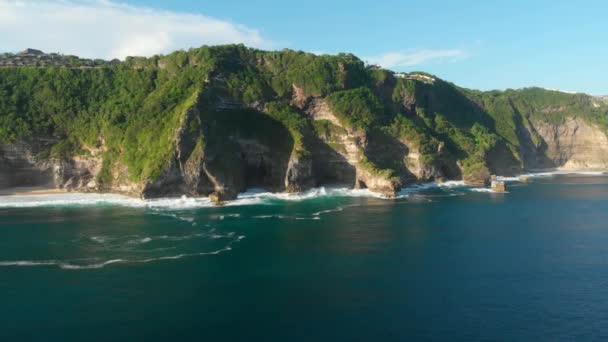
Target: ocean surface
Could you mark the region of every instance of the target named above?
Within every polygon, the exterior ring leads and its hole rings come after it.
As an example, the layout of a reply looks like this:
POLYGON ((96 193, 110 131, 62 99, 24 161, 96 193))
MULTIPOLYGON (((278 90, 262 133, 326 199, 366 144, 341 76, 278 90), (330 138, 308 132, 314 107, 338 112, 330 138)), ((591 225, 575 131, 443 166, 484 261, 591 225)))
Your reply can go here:
POLYGON ((461 341, 575 341, 608 339, 608 175, 600 173, 546 174, 534 175, 528 185, 508 178, 508 193, 500 194, 454 182, 406 187, 397 199, 384 199, 369 192, 326 187, 295 195, 281 195, 252 190, 225 207, 212 207, 207 200, 187 198, 146 201, 111 195, 62 194, 0 197, 0 341, 461 341))

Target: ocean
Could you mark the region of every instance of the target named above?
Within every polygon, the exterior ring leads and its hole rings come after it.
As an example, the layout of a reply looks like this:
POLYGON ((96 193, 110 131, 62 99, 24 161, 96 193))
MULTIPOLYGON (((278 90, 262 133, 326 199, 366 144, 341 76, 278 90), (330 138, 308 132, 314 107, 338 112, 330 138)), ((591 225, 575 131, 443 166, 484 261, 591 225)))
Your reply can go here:
POLYGON ((534 174, 528 185, 508 178, 508 193, 498 193, 453 182, 420 185, 404 189, 396 199, 385 199, 368 191, 339 188, 320 188, 296 195, 274 194, 252 189, 224 207, 214 207, 206 199, 180 198, 143 201, 114 195, 62 194, 0 197, 0 341, 458 341, 556 341, 608 340, 608 175, 598 172, 534 174))

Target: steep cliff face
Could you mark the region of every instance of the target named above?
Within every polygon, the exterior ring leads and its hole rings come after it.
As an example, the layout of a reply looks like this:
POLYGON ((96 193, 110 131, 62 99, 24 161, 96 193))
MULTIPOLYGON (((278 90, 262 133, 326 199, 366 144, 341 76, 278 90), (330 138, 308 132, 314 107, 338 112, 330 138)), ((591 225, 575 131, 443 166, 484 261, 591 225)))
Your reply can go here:
POLYGON ((55 163, 48 161, 40 161, 35 157, 44 147, 54 143, 51 141, 36 140, 31 142, 20 141, 10 144, 0 144, 0 186, 3 188, 23 186, 48 186, 53 187, 61 185, 55 175, 55 169, 59 167, 59 163, 55 163))
POLYGON ((528 169, 553 168, 576 169, 608 169, 608 103, 583 94, 567 94, 537 88, 499 92, 482 92, 464 89, 425 73, 399 74, 367 65, 353 55, 319 56, 293 51, 260 51, 238 46, 205 47, 152 58, 131 58, 120 64, 97 69, 2 68, 0 74, 0 119, 0 187, 41 186, 83 191, 115 192, 144 197, 175 196, 208 196, 219 202, 235 198, 238 193, 257 186, 273 191, 297 192, 321 185, 339 184, 370 189, 391 196, 409 183, 460 178, 471 184, 484 184, 492 174, 513 175, 528 169))
POLYGON ((605 131, 594 125, 586 122, 583 119, 570 117, 566 119, 564 123, 556 124, 541 122, 534 123, 534 128, 542 139, 541 148, 545 151, 546 160, 545 164, 539 166, 560 168, 566 170, 608 170, 608 138, 605 131))
MULTIPOLYGON (((361 188, 368 188, 373 191, 379 192, 389 196, 394 196, 401 186, 400 178, 383 172, 378 172, 365 163, 366 155, 374 152, 369 150, 370 146, 366 132, 349 129, 344 126, 324 99, 314 99, 303 111, 314 120, 318 122, 317 137, 319 141, 312 150, 314 163, 320 179, 327 179, 361 188)), ((403 146, 403 155, 407 155, 407 149, 403 146)))
POLYGON ((76 189, 90 191, 98 191, 96 178, 101 166, 101 161, 98 157, 89 155, 70 158, 50 158, 44 154, 57 141, 53 139, 34 139, 27 141, 20 141, 9 144, 0 144, 0 188, 23 187, 39 187, 69 189, 76 189))

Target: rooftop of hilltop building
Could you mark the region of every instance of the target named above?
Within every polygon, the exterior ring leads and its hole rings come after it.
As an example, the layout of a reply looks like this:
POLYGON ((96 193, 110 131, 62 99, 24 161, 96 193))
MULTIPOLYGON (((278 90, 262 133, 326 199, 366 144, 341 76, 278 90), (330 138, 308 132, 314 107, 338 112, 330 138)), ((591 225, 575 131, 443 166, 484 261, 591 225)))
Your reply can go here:
POLYGON ((45 53, 43 51, 35 49, 29 48, 26 49, 18 53, 18 55, 44 55, 45 53))

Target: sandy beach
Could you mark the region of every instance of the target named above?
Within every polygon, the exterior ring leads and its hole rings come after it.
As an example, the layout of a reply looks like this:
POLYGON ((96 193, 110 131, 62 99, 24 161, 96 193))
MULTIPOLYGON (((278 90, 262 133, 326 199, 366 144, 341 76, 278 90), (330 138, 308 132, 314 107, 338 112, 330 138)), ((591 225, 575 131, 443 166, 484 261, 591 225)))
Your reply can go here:
POLYGON ((0 196, 4 196, 19 195, 21 196, 26 195, 39 195, 56 194, 65 193, 69 192, 63 189, 54 188, 32 187, 14 187, 12 188, 0 189, 0 196))

